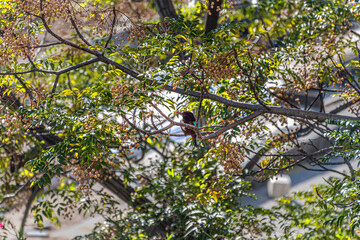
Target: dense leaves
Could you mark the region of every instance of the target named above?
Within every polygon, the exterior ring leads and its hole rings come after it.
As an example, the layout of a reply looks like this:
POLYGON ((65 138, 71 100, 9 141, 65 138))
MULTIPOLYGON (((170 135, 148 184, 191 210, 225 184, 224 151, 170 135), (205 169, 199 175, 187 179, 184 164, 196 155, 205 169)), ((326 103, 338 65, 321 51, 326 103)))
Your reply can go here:
MULTIPOLYGON (((84 239, 125 239, 162 238, 172 239, 297 238, 319 238, 355 236, 358 230, 358 172, 353 163, 358 160, 359 130, 359 34, 357 30, 360 12, 356 2, 328 0, 284 1, 267 0, 252 4, 248 2, 225 2, 214 12, 214 2, 199 1, 192 6, 180 3, 176 18, 167 18, 157 21, 155 16, 141 21, 135 17, 153 10, 140 7, 147 4, 132 2, 125 6, 121 1, 9 1, 0 2, 0 102, 0 144, 1 206, 4 211, 17 207, 27 199, 26 209, 30 209, 33 200, 41 196, 41 200, 31 208, 37 222, 40 226, 46 217, 59 225, 58 215, 71 218, 74 208, 80 213, 101 214, 106 221, 84 239), (262 182, 277 174, 283 174, 295 167, 338 173, 338 178, 328 180, 327 185, 316 187, 314 192, 296 194, 295 199, 302 198, 306 203, 295 204, 284 198, 278 207, 271 210, 242 205, 242 199, 250 196, 251 181, 262 182), (192 111, 197 119, 193 125, 181 122, 175 111, 192 111), (196 133, 200 148, 195 148, 179 128, 190 128, 196 133), (210 14, 219 14, 219 21, 208 30, 210 14), (343 173, 332 169, 332 165, 345 165, 349 170, 343 173), (323 138, 324 147, 315 142, 323 138), (123 209, 123 202, 128 203, 129 209, 123 209)), ((24 220, 17 237, 23 237, 24 220)), ((5 230, 10 230, 8 220, 0 219, 6 223, 5 230)))

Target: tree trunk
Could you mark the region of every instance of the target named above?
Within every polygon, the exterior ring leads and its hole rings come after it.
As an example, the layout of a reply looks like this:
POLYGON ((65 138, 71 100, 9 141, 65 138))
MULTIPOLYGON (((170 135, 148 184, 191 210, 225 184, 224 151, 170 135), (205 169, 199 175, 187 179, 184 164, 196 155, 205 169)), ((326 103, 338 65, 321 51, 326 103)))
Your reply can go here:
POLYGON ((171 0, 154 0, 155 5, 162 22, 163 22, 166 17, 173 18, 177 19, 178 17, 178 15, 177 15, 173 4, 171 0))
POLYGON ((211 31, 216 28, 218 23, 220 11, 221 10, 222 0, 209 0, 208 11, 206 18, 205 31, 205 35, 209 33, 211 31))

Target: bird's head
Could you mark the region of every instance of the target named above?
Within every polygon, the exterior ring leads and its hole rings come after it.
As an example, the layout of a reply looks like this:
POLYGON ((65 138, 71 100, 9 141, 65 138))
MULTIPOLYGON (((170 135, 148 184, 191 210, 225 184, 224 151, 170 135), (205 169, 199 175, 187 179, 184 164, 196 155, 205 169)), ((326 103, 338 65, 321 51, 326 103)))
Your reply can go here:
POLYGON ((175 113, 182 116, 184 123, 192 124, 195 125, 196 123, 196 119, 193 113, 189 111, 180 112, 176 111, 175 112, 175 113))

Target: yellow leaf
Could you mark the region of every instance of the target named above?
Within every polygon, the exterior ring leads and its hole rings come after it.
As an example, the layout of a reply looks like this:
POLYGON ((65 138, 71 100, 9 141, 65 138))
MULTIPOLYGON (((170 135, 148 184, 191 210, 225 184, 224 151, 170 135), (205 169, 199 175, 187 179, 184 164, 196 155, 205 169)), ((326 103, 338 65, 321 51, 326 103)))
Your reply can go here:
POLYGON ((268 25, 272 25, 273 22, 269 19, 265 18, 263 19, 266 24, 268 25))
POLYGON ((74 92, 69 89, 65 89, 67 90, 62 91, 61 95, 67 96, 72 94, 74 92))
POLYGON ((91 98, 93 98, 97 96, 98 94, 99 93, 95 92, 91 95, 91 98))
POLYGON ((186 40, 188 39, 184 36, 182 35, 177 35, 178 38, 184 38, 182 39, 186 40))

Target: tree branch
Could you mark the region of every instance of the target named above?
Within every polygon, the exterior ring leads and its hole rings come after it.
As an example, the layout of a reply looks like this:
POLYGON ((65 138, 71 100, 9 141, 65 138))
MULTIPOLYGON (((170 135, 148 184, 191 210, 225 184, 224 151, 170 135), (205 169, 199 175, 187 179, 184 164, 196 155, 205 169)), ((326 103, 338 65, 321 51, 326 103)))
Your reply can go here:
POLYGON ((71 16, 70 19, 71 23, 75 30, 77 34, 80 38, 86 45, 91 46, 91 45, 83 36, 79 30, 73 18, 71 16))
MULTIPOLYGON (((239 102, 216 95, 208 92, 204 92, 203 98, 211 100, 236 108, 247 110, 256 111, 261 110, 265 113, 268 113, 280 115, 298 117, 310 119, 315 119, 319 121, 325 121, 329 119, 338 120, 360 120, 360 118, 319 112, 288 108, 277 106, 273 106, 267 105, 267 108, 259 104, 245 103, 239 102)), ((155 85, 157 86, 162 85, 165 90, 183 95, 192 96, 192 97, 201 98, 202 93, 197 91, 185 90, 183 88, 170 86, 171 85, 157 83, 153 80, 146 80, 150 85, 155 85)), ((99 60, 114 66, 119 69, 140 81, 145 81, 139 74, 132 70, 127 68, 126 67, 103 56, 99 56, 99 60)))
POLYGON ((37 195, 40 191, 41 189, 36 185, 32 188, 32 192, 26 204, 26 205, 22 220, 21 225, 21 226, 20 230, 23 234, 25 226, 27 217, 29 213, 32 203, 37 195))
POLYGON ((42 48, 58 45, 63 44, 63 43, 59 41, 60 42, 56 42, 44 44, 37 45, 32 48, 42 48))
POLYGON ((26 188, 37 175, 35 173, 34 176, 33 176, 29 179, 22 185, 13 193, 5 195, 1 201, 0 200, 0 205, 1 205, 7 200, 15 197, 26 188))
MULTIPOLYGON (((268 104, 266 108, 260 104, 255 104, 238 102, 233 100, 229 99, 207 92, 205 92, 203 97, 206 99, 212 100, 232 107, 246 110, 257 111, 262 110, 263 113, 268 113, 282 115, 292 117, 298 117, 310 119, 315 119, 321 121, 326 121, 327 119, 340 120, 360 120, 360 118, 326 113, 318 112, 287 108, 275 106, 269 106, 268 104)), ((86 62, 89 64, 93 61, 93 62, 100 61, 111 65, 119 69, 140 81, 145 81, 145 79, 136 72, 116 62, 109 59, 98 52, 85 48, 79 46, 62 38, 54 33, 49 27, 46 22, 44 17, 40 16, 47 31, 54 37, 65 44, 80 50, 84 51, 98 57, 94 59, 86 62)), ((183 95, 192 96, 197 98, 201 97, 202 93, 197 91, 184 90, 181 88, 168 85, 158 84, 153 80, 147 80, 148 84, 162 85, 165 90, 183 95)), ((59 74, 59 72, 51 71, 46 72, 54 74, 59 74)), ((35 70, 27 71, 28 72, 32 72, 35 70)), ((73 66, 67 69, 74 68, 73 66)), ((1 76, 6 74, 0 74, 1 76)))
POLYGON ((18 72, 4 72, 0 73, 0 76, 11 75, 21 75, 30 73, 37 72, 48 74, 60 75, 71 71, 77 69, 94 63, 99 61, 99 59, 97 58, 93 58, 89 60, 88 60, 72 66, 59 70, 60 71, 55 71, 40 69, 35 66, 34 65, 34 69, 26 71, 18 72))
POLYGON ((207 136, 202 138, 201 140, 207 140, 211 138, 214 138, 219 136, 225 132, 239 125, 249 121, 253 119, 262 114, 262 111, 260 110, 253 113, 226 126, 207 136))
POLYGON ((116 11, 114 6, 113 8, 113 13, 114 15, 111 27, 111 31, 107 41, 106 42, 105 46, 103 47, 107 48, 109 43, 110 43, 111 38, 112 39, 114 27, 116 22, 116 11))
POLYGON ((28 87, 26 85, 22 79, 16 75, 15 74, 15 78, 18 79, 18 80, 24 88, 30 99, 30 100, 36 104, 37 104, 37 100, 33 97, 32 93, 28 87))

